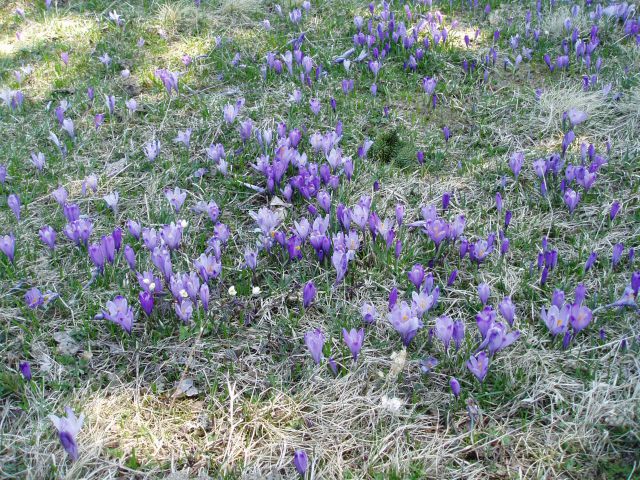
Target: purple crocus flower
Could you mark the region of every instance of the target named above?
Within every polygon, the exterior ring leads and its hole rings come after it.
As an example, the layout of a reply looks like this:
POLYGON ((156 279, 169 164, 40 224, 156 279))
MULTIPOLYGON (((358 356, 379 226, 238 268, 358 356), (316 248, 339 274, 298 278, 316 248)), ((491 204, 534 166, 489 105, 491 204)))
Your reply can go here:
POLYGON ((354 328, 349 331, 348 332, 344 327, 342 331, 344 341, 350 350, 352 355, 355 362, 363 345, 364 337, 364 331, 363 327, 358 330, 354 328))
POLYGON ((436 319, 435 326, 435 335, 439 340, 443 342, 445 352, 447 351, 452 338, 454 323, 450 316, 441 316, 436 319))
POLYGON ((363 320, 366 324, 373 324, 377 317, 377 312, 375 307, 372 303, 365 302, 361 308, 361 313, 363 320))
POLYGON ((188 149, 190 145, 190 141, 192 132, 192 128, 187 128, 186 130, 182 131, 178 131, 178 132, 177 136, 173 139, 174 143, 181 143, 188 149))
POLYGON ((55 230, 51 227, 47 225, 44 226, 39 229, 39 236, 42 242, 46 245, 52 250, 56 249, 55 248, 56 238, 56 234, 55 230))
POLYGON ((343 280, 348 268, 348 253, 338 250, 334 250, 332 257, 332 264, 336 271, 336 284, 339 284, 343 280))
POLYGON ((612 205, 611 204, 610 215, 610 220, 613 221, 616 217, 621 207, 620 203, 618 201, 614 201, 612 205))
POLYGON ((55 415, 49 415, 49 419, 51 420, 58 431, 59 441, 69 456, 73 461, 77 460, 79 456, 77 440, 77 436, 82 426, 84 419, 84 415, 82 414, 77 418, 70 407, 65 407, 66 417, 59 417, 55 415))
POLYGON ((576 304, 571 307, 569 321, 573 329, 576 334, 580 331, 588 326, 591 321, 593 317, 592 312, 589 308, 583 305, 576 304))
POLYGON ((325 337, 323 332, 319 329, 315 329, 306 333, 304 339, 306 345, 315 363, 319 364, 323 358, 323 349, 325 341, 325 337))
POLYGON ((255 270, 257 266, 257 252, 253 249, 249 247, 246 247, 244 254, 245 263, 247 267, 254 271, 256 271, 255 270))
POLYGON ((585 273, 590 270, 595 263, 597 259, 597 253, 593 251, 589 256, 586 262, 585 263, 584 269, 585 273))
POLYGON ((174 309, 179 319, 185 324, 189 323, 193 313, 193 304, 190 299, 186 298, 180 302, 174 304, 174 309))
POLYGON ((513 322, 515 317, 515 306, 511 300, 510 296, 506 296, 499 304, 498 308, 502 316, 506 319, 510 326, 513 326, 513 322))
POLYGON ((114 191, 103 197, 103 199, 107 205, 109 209, 111 209, 115 214, 117 211, 119 199, 119 192, 115 191, 114 191))
POLYGON ((447 142, 447 145, 451 135, 449 128, 446 125, 443 129, 443 134, 446 144, 447 142))
POLYGON ((481 301, 483 305, 486 305, 489 297, 490 295, 490 289, 489 285, 485 283, 481 283, 477 288, 478 294, 481 301))
POLYGON ((129 307, 126 299, 122 296, 118 295, 112 301, 108 301, 106 305, 107 311, 103 310, 102 314, 104 318, 118 325, 126 332, 130 335, 134 321, 134 316, 133 309, 129 307))
POLYGON ((147 316, 151 316, 154 306, 154 298, 152 294, 148 291, 143 291, 139 293, 139 299, 140 305, 143 311, 147 316))
POLYGON ((466 365, 470 372, 482 383, 488 371, 489 364, 489 360, 487 355, 485 351, 481 351, 479 354, 471 356, 466 365))
POLYGON ((455 377, 451 377, 450 382, 449 382, 451 390, 454 395, 456 399, 459 398, 461 391, 461 387, 459 382, 455 377))
POLYGON ((24 298, 27 307, 33 310, 40 306, 44 304, 44 298, 41 292, 38 288, 34 287, 26 291, 24 298))
POLYGON ((305 285, 303 289, 303 306, 305 309, 309 307, 314 300, 316 295, 317 290, 315 285, 313 281, 308 281, 305 285))
POLYGON ((128 265, 131 270, 135 270, 136 266, 136 259, 135 252, 131 246, 127 244, 126 244, 124 248, 124 256, 126 261, 128 265))
POLYGON ((568 208, 570 213, 573 213, 580 200, 580 194, 570 188, 567 188, 564 193, 564 201, 568 208))
POLYGON ((15 238, 12 232, 8 235, 0 236, 0 249, 7 257, 12 264, 14 262, 15 250, 15 238))
POLYGON ((186 192, 182 190, 178 187, 175 187, 173 191, 169 190, 165 191, 165 195, 167 199, 171 205, 174 209, 176 213, 178 213, 185 201, 186 197, 186 192))
POLYGON ((394 328, 400 335, 405 346, 408 346, 411 341, 423 325, 422 323, 406 302, 403 301, 400 305, 396 304, 388 316, 389 321, 394 328))
POLYGON ((465 323, 461 320, 456 320, 453 325, 452 336, 455 346, 456 350, 460 350, 459 349, 465 337, 465 323))
POLYGON ((425 270, 421 264, 415 264, 411 270, 407 274, 409 279, 414 286, 415 286, 418 291, 424 280, 425 276, 425 270))
POLYGON ((621 243, 617 243, 619 244, 614 245, 612 251, 612 260, 611 258, 612 267, 615 267, 619 262, 622 256, 622 254, 624 250, 624 245, 621 243))
POLYGON ((30 365, 27 361, 24 361, 20 362, 19 367, 21 373, 23 377, 26 381, 31 381, 32 377, 32 374, 30 365))
POLYGON ((568 327, 569 321, 570 306, 566 305, 558 306, 554 304, 546 311, 543 306, 541 313, 541 317, 548 329, 554 337, 557 335, 566 331, 568 327))
POLYGON ((511 155, 509 162, 509 166, 513 173, 515 178, 517 179, 523 166, 524 162, 524 153, 520 152, 516 152, 511 155))
POLYGON ((153 139, 155 140, 151 140, 144 144, 143 151, 147 159, 151 162, 155 161, 160 152, 161 144, 159 140, 153 139))
POLYGON ((294 453, 294 457, 293 462, 296 469, 300 476, 304 477, 308 468, 308 458, 307 453, 303 450, 296 450, 294 453))
POLYGON ((15 194, 10 194, 7 199, 7 204, 11 210, 18 221, 20 220, 20 216, 21 206, 20 198, 15 194))
POLYGON ((458 274, 458 270, 456 269, 454 269, 451 273, 448 278, 447 285, 447 287, 451 287, 454 284, 458 274))

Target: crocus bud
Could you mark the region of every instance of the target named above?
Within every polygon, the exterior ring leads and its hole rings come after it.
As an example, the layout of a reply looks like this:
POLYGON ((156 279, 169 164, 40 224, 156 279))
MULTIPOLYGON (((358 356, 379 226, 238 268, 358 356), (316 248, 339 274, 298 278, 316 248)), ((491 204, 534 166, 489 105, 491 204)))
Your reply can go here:
POLYGON ((389 311, 392 311, 397 301, 398 297, 398 292, 397 288, 394 287, 391 291, 389 297, 389 311))
POLYGON ((452 392, 456 398, 460 398, 459 397, 461 391, 461 387, 458 380, 454 377, 451 377, 450 382, 449 382, 452 392))
POLYGON ((26 381, 30 381, 32 378, 32 374, 30 364, 26 361, 22 361, 24 362, 20 362, 19 367, 21 373, 23 377, 26 381))
POLYGON ((296 469, 300 476, 304 477, 306 472, 308 468, 308 456, 304 450, 296 450, 294 453, 294 458, 293 462, 296 469))
POLYGON ((305 309, 309 307, 315 298, 317 290, 313 281, 309 281, 309 282, 305 284, 303 291, 303 306, 305 309))
POLYGON ((150 316, 153 310, 154 306, 154 300, 153 296, 150 292, 146 291, 139 292, 139 301, 142 309, 147 316, 150 316))

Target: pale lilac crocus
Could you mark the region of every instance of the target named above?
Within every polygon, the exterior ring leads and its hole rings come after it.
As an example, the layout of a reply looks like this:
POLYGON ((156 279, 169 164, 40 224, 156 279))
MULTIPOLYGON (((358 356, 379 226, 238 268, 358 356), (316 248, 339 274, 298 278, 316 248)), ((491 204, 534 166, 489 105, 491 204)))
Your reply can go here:
POLYGON ((373 324, 377 317, 377 311, 374 305, 366 301, 361 307, 361 313, 363 320, 366 324, 373 324))
POLYGON ((486 305, 489 297, 490 295, 490 289, 489 285, 485 283, 482 283, 477 287, 478 295, 483 305, 486 305))
POLYGON ((515 306, 511 300, 510 296, 506 296, 499 304, 498 308, 502 316, 506 319, 508 323, 512 326, 515 316, 515 306))
POLYGON ((112 301, 108 301, 106 305, 107 311, 103 310, 102 314, 104 318, 120 326, 126 333, 130 334, 131 332, 134 321, 134 316, 133 309, 128 304, 127 299, 118 294, 112 301))
POLYGON ((400 335, 405 346, 408 346, 419 330, 423 325, 422 323, 406 302, 402 301, 400 305, 396 304, 388 315, 389 322, 400 335))
POLYGON ((12 232, 8 235, 0 236, 0 249, 6 256, 11 263, 15 262, 14 261, 15 255, 15 238, 12 232))
POLYGON ((483 350, 476 355, 472 355, 468 361, 467 361, 466 365, 470 372, 482 383, 488 371, 489 361, 487 354, 483 350))
POLYGON ((155 139, 145 143, 143 147, 143 151, 148 160, 151 162, 155 161, 160 152, 161 146, 160 140, 155 139))
POLYGON ((323 332, 319 329, 315 329, 306 333, 304 339, 306 345, 315 363, 319 364, 323 358, 323 354, 322 352, 324 345, 325 341, 325 337, 323 332))
POLYGON ((19 196, 15 194, 10 194, 7 199, 7 204, 18 221, 20 220, 21 206, 21 202, 19 196))
POLYGON ((42 242, 46 245, 52 250, 56 249, 55 248, 56 240, 56 233, 54 229, 48 225, 44 225, 46 226, 41 227, 39 231, 39 236, 42 242))
POLYGON ((182 190, 178 187, 175 187, 173 191, 169 190, 165 191, 165 195, 167 199, 171 205, 174 209, 177 214, 186 200, 186 192, 182 190))
POLYGON ((541 311, 541 317, 547 327, 553 336, 563 333, 567 330, 569 322, 570 306, 566 305, 558 306, 554 304, 547 310, 543 307, 541 311))
POLYGON ((363 345, 364 335, 364 329, 360 327, 359 331, 354 328, 349 331, 348 332, 344 327, 342 331, 344 341, 350 350, 352 355, 355 362, 363 345))
POLYGON ((438 339, 441 340, 444 346, 445 352, 447 351, 452 338, 454 323, 450 316, 441 316, 436 319, 435 328, 435 334, 438 339))
POLYGON ((73 462, 78 459, 79 455, 77 440, 77 436, 83 424, 84 418, 84 414, 81 414, 78 418, 70 407, 65 407, 66 417, 59 417, 53 414, 49 415, 49 418, 52 422, 58 431, 58 436, 61 444, 73 462))
POLYGON ((115 213, 117 213, 119 198, 119 191, 115 191, 110 193, 103 197, 103 199, 107 205, 109 209, 110 209, 115 213))

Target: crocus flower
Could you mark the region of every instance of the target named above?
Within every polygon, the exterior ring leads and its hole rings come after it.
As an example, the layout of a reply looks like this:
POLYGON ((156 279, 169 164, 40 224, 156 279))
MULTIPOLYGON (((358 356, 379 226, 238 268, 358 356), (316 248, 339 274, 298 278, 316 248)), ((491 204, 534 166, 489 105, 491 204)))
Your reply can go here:
POLYGON ((573 213, 580 200, 580 194, 570 188, 566 188, 564 195, 564 201, 568 208, 570 213, 573 213))
POLYGON ((165 195, 167 199, 171 205, 174 209, 177 214, 184 203, 186 196, 186 192, 182 190, 178 187, 175 187, 173 191, 169 190, 165 191, 165 195))
POLYGON ((520 152, 516 152, 512 154, 509 160, 509 166, 513 173, 515 178, 517 179, 524 163, 524 153, 520 152))
POLYGON ((15 250, 15 238, 12 232, 8 235, 0 236, 0 249, 7 257, 12 264, 14 262, 15 250))
POLYGON ((174 304, 174 309, 177 315, 184 324, 189 323, 193 313, 193 304, 190 299, 186 298, 180 302, 174 304))
POLYGON ((435 334, 438 339, 442 341, 444 346, 445 352, 447 351, 452 337, 454 323, 450 316, 441 316, 436 319, 435 328, 435 334))
POLYGON ((342 331, 344 341, 350 350, 352 354, 354 362, 357 359, 358 355, 363 345, 364 335, 364 329, 360 327, 359 331, 354 328, 349 331, 348 332, 344 327, 342 331))
POLYGON ((336 284, 339 284, 343 280, 348 268, 348 253, 338 250, 334 250, 332 257, 332 264, 336 271, 336 284))
POLYGON ((486 305, 489 297, 490 295, 490 289, 489 285, 485 283, 481 283, 477 288, 478 294, 481 301, 483 305, 486 305))
POLYGON ((188 149, 190 145, 190 140, 192 132, 192 128, 187 128, 186 130, 182 131, 178 131, 178 132, 177 136, 173 139, 174 143, 181 143, 188 149))
POLYGON ((154 298, 152 294, 148 291, 143 291, 139 293, 139 301, 142 309, 144 313, 148 316, 150 316, 153 310, 154 306, 154 298))
POLYGON ((323 333, 320 329, 316 329, 306 333, 304 337, 305 343, 315 363, 318 364, 320 363, 323 357, 323 349, 325 341, 325 337, 323 333))
POLYGON ((617 215, 619 211, 621 206, 619 202, 615 200, 611 206, 610 213, 610 220, 613 221, 617 215))
POLYGON ((127 244, 126 244, 124 248, 124 256, 126 261, 128 265, 131 270, 135 270, 136 266, 136 259, 135 252, 131 246, 127 244))
POLYGON ((408 277, 412 284, 419 290, 424 280, 425 276, 425 270, 421 264, 415 264, 412 269, 408 273, 408 277))
POLYGON ((451 377, 449 384, 452 392, 456 398, 459 398, 459 396, 461 392, 461 387, 459 382, 455 377, 451 377))
POLYGON ((24 361, 20 362, 19 367, 21 373, 23 377, 26 381, 30 381, 32 378, 32 374, 30 365, 27 361, 24 361))
POLYGON ((566 116, 570 123, 572 127, 578 125, 582 123, 588 119, 588 115, 586 112, 576 109, 570 109, 566 112, 566 116))
POLYGON ((400 305, 396 304, 392 311, 388 314, 388 318, 393 327, 400 335, 405 346, 408 346, 419 330, 423 325, 422 323, 406 302, 402 301, 400 305))
POLYGON ((613 267, 615 267, 619 262, 621 258, 622 254, 624 250, 624 245, 621 243, 617 243, 619 244, 614 245, 612 251, 612 258, 611 262, 613 267))
POLYGON ((553 336, 555 336, 566 331, 568 327, 569 321, 570 305, 557 306, 554 303, 547 312, 543 307, 541 311, 541 317, 547 327, 553 336))
POLYGON ((160 153, 161 145, 159 140, 151 140, 143 145, 143 150, 145 155, 149 161, 153 162, 157 157, 160 153))
POLYGON ((304 477, 308 468, 308 458, 307 453, 303 450, 296 450, 294 453, 294 457, 293 462, 296 469, 300 476, 304 477))
POLYGON ((118 325, 126 332, 130 335, 134 320, 133 308, 129 307, 126 299, 122 296, 118 295, 112 301, 108 301, 106 305, 107 311, 103 310, 102 314, 104 318, 118 325))
POLYGON ((33 165, 37 168, 37 170, 41 172, 43 170, 46 160, 44 155, 41 151, 36 154, 35 152, 31 152, 30 156, 30 160, 33 165))
POLYGON ((576 304, 571 307, 569 321, 576 334, 577 333, 588 326, 592 319, 592 312, 587 306, 581 305, 576 304))
POLYGON ((25 293, 24 299, 27 307, 31 309, 35 309, 44 303, 44 298, 41 292, 38 288, 34 287, 25 293))
POLYGON ((119 199, 119 192, 115 191, 114 191, 103 197, 103 199, 106 203, 109 209, 110 208, 114 213, 118 211, 117 210, 119 199))
POLYGON ((255 271, 257 264, 257 252, 251 248, 250 247, 246 247, 244 254, 245 263, 248 268, 255 271))
POLYGON ((44 226, 39 229, 39 236, 42 242, 46 245, 52 250, 55 248, 56 238, 56 234, 55 230, 51 227, 47 225, 44 226))
POLYGON ((471 356, 466 365, 470 372, 482 383, 488 371, 489 364, 489 360, 486 352, 482 351, 479 354, 471 356))
POLYGON ((506 319, 508 323, 512 326, 515 316, 515 306, 511 300, 510 296, 506 296, 499 304, 498 308, 502 316, 506 319))
POLYGON ((19 197, 15 194, 10 194, 7 199, 7 204, 11 210, 18 221, 20 220, 21 203, 19 197))
POLYGON ((303 306, 305 309, 309 307, 315 298, 317 290, 315 285, 312 281, 308 281, 305 285, 303 289, 303 306))
POLYGON ((54 414, 48 416, 58 431, 59 440, 66 452, 73 461, 77 460, 79 456, 77 440, 77 436, 82 426, 84 419, 84 415, 82 414, 77 418, 70 407, 65 407, 66 417, 58 417, 54 414))
POLYGON ((366 302, 361 306, 361 313, 363 320, 366 324, 370 324, 374 323, 377 317, 377 312, 374 305, 370 303, 366 302))
POLYGON ((461 320, 456 320, 453 325, 452 336, 455 346, 456 350, 460 350, 459 349, 465 336, 465 323, 461 320))

